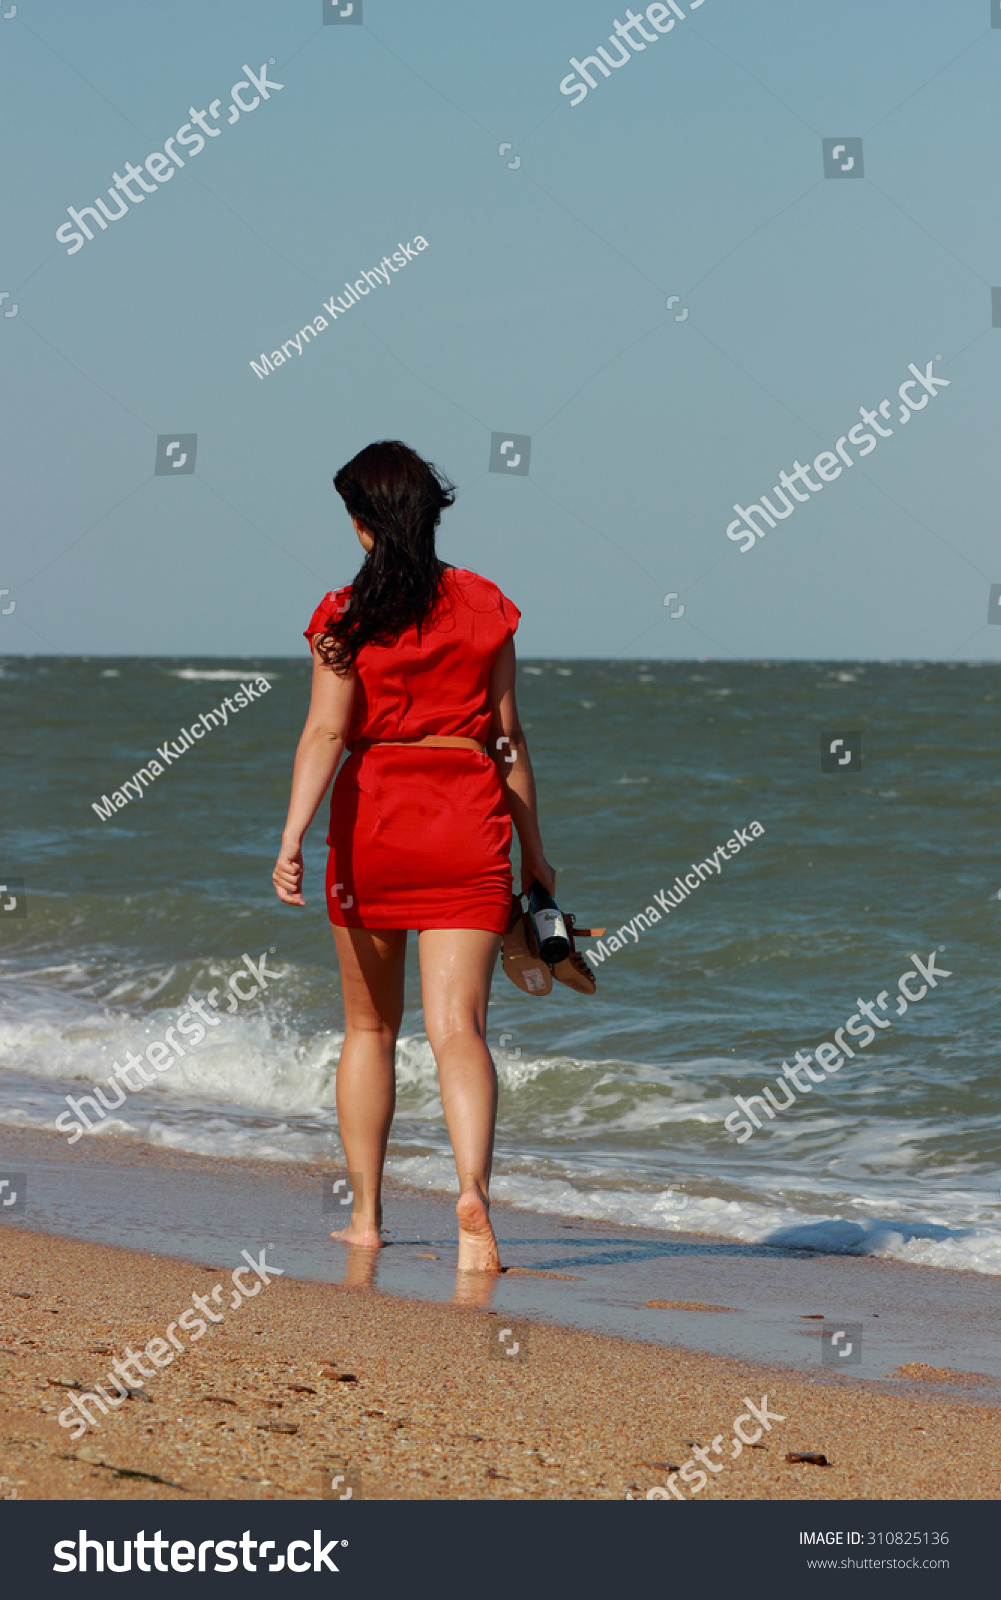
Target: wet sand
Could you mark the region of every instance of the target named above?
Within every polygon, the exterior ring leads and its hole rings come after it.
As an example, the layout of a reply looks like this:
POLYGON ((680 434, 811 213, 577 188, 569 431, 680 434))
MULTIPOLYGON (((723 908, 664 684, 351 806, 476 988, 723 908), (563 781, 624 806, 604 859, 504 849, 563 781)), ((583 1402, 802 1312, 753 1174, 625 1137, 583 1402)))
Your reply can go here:
MULTIPOLYGON (((1001 1353, 996 1336, 1001 1314, 1001 1277, 920 1267, 893 1261, 747 1243, 703 1234, 669 1232, 534 1213, 494 1202, 493 1217, 508 1271, 495 1287, 492 1308, 502 1314, 785 1368, 810 1378, 818 1374, 822 1320, 858 1327, 848 1374, 855 1381, 895 1381, 899 1367, 956 1371, 956 1392, 1001 1405, 1001 1353)), ((58 1134, 8 1128, 0 1130, 0 1171, 26 1174, 27 1207, 23 1215, 0 1214, 1 1224, 199 1262, 239 1260, 242 1247, 272 1241, 274 1261, 291 1277, 335 1283, 344 1277, 347 1250, 331 1245, 328 1232, 346 1219, 330 1194, 334 1171, 314 1165, 203 1157, 106 1135, 81 1140, 71 1148, 58 1134), (324 1190, 333 1209, 322 1210, 324 1190)), ((447 1304, 454 1294, 456 1255, 455 1198, 389 1185, 385 1215, 391 1247, 379 1253, 372 1286, 388 1295, 447 1304)))
MULTIPOLYGON (((900 1394, 821 1369, 811 1378, 781 1370, 495 1315, 488 1309, 492 1285, 470 1274, 461 1278, 458 1304, 430 1304, 387 1296, 366 1286, 372 1259, 354 1251, 349 1283, 336 1285, 278 1278, 232 1309, 232 1272, 240 1253, 201 1264, 64 1239, 5 1228, 0 1320, 0 1491, 24 1499, 316 1499, 352 1488, 356 1498, 617 1499, 664 1485, 669 1471, 721 1436, 720 1467, 699 1499, 996 1499, 1001 1479, 999 1412, 977 1400, 959 1400, 909 1381, 900 1394), (144 1389, 113 1410, 76 1441, 58 1420, 71 1392, 82 1394, 106 1378, 113 1358, 162 1338, 156 1357, 171 1349, 164 1336, 195 1293, 222 1319, 185 1349, 144 1381, 144 1389), (767 1396, 767 1412, 784 1417, 731 1460, 733 1421, 767 1396), (787 1452, 824 1453, 830 1465, 789 1464, 787 1452)), ((254 1260, 267 1241, 247 1241, 254 1260)))

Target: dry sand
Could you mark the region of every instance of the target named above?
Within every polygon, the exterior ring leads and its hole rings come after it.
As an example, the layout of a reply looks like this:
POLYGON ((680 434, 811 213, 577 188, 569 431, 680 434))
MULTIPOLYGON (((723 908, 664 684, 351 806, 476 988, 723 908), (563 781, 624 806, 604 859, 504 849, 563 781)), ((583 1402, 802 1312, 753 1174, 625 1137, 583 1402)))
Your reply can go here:
POLYGON ((723 1434, 723 1469, 697 1499, 997 1499, 1001 1482, 999 1411, 974 1400, 943 1398, 915 1381, 905 1393, 821 1371, 813 1379, 746 1363, 533 1323, 525 1356, 491 1358, 503 1320, 481 1308, 478 1279, 463 1281, 464 1305, 431 1304, 388 1297, 365 1286, 365 1262, 358 1260, 355 1287, 282 1278, 230 1311, 232 1260, 207 1266, 12 1229, 5 1230, 0 1305, 0 1494, 27 1499, 319 1499, 337 1472, 365 1499, 619 1499, 665 1483, 668 1471, 723 1434), (207 1296, 218 1283, 225 1320, 145 1383, 149 1399, 131 1398, 77 1441, 57 1422, 71 1384, 81 1391, 104 1379, 112 1359, 162 1336, 195 1292, 207 1296), (767 1394, 769 1410, 786 1418, 735 1460, 729 1460, 733 1419, 767 1394), (828 1467, 786 1463, 786 1452, 823 1452, 828 1467))

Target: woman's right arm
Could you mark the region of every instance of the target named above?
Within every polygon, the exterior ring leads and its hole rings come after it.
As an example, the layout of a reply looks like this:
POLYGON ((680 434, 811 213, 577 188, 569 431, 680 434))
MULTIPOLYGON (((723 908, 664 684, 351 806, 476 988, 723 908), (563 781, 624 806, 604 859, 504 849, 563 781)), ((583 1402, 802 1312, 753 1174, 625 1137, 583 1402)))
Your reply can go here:
POLYGON ((502 647, 492 669, 490 683, 492 718, 489 753, 498 767, 513 823, 518 834, 521 852, 522 891, 527 894, 534 879, 551 893, 555 890, 556 872, 545 858, 539 826, 534 776, 524 733, 520 723, 515 694, 516 660, 513 639, 509 638, 502 647))
POLYGON ((295 757, 290 803, 280 851, 273 873, 273 881, 279 898, 288 904, 305 905, 302 890, 303 863, 301 846, 303 838, 329 787, 344 749, 344 742, 350 721, 356 678, 353 670, 342 676, 326 665, 317 654, 315 649, 310 707, 295 757))

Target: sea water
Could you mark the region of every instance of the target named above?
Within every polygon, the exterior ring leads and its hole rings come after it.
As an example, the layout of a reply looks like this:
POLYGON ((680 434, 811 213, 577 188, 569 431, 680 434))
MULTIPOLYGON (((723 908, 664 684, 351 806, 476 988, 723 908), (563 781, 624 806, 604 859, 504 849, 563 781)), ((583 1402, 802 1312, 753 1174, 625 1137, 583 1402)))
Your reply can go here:
MULTIPOLYGON (((523 995, 496 971, 487 1030, 501 1085, 493 1192, 535 1210, 1001 1273, 1001 1133, 997 945, 1001 903, 996 734, 1001 668, 992 664, 570 661, 521 662, 518 694, 536 773, 546 853, 558 869, 557 902, 586 926, 606 926, 605 956, 592 938, 598 994, 523 995), (949 975, 879 1033, 874 1042, 739 1144, 724 1119, 837 1028, 930 953, 949 975), (740 830, 747 842, 670 897, 665 892, 740 830), (822 772, 821 734, 852 748, 852 761, 822 772)), ((23 878, 24 890, 0 895, 0 1160, 3 1123, 46 1128, 133 1052, 161 1039, 188 1003, 215 988, 221 998, 205 1039, 76 1140, 126 1137, 213 1156, 340 1163, 334 1084, 344 1013, 323 894, 323 809, 307 841, 306 910, 280 905, 269 881, 285 814, 292 757, 309 696, 308 660, 7 659, 0 680, 4 759, 0 883, 23 878), (228 695, 231 711, 107 819, 93 807, 228 695), (227 1008, 229 975, 263 953, 280 978, 227 1008), (240 708, 231 697, 262 674, 270 687, 240 708)), ((403 1182, 456 1190, 432 1055, 422 1027, 414 934, 398 1060, 399 1099, 387 1170, 403 1182)))

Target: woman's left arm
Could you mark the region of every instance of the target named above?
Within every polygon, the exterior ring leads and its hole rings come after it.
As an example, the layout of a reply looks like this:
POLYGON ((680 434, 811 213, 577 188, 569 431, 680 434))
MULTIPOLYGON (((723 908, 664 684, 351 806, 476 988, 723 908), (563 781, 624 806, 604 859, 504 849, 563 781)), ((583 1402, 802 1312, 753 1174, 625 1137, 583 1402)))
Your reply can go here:
POLYGON ((516 660, 513 638, 508 638, 502 646, 492 668, 489 691, 492 714, 490 742, 514 827, 518 834, 521 854, 522 889, 526 895, 536 880, 552 894, 555 889, 555 871, 545 857, 539 826, 534 776, 526 740, 519 718, 515 694, 516 660))
POLYGON ((303 871, 302 840, 331 783, 341 756, 350 721, 356 678, 354 670, 342 675, 321 661, 314 648, 314 663, 310 706, 295 758, 290 802, 280 850, 273 874, 273 881, 279 898, 288 904, 303 905, 302 884, 303 871))

